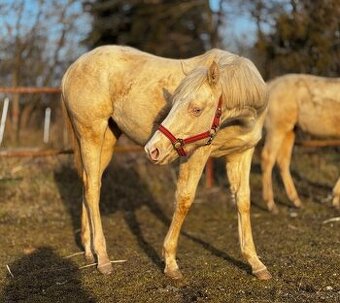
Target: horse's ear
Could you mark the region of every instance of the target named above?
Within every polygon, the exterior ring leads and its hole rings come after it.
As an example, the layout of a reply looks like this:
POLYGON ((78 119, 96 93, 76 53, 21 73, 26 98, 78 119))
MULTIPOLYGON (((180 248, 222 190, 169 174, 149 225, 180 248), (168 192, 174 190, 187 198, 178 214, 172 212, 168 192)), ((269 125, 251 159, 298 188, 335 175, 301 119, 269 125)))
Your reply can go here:
POLYGON ((214 61, 213 61, 209 68, 208 73, 208 81, 210 85, 216 85, 219 80, 220 74, 220 70, 218 64, 214 61))

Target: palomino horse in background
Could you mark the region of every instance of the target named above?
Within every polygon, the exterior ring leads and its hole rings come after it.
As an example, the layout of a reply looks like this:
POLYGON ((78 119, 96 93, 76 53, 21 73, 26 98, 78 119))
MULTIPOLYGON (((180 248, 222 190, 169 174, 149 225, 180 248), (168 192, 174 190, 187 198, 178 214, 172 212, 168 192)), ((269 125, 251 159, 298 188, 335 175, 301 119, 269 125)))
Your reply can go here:
MULTIPOLYGON (((270 211, 277 213, 278 210, 274 202, 272 183, 272 170, 276 160, 277 161, 284 186, 289 198, 296 207, 300 207, 301 203, 292 179, 289 169, 294 141, 295 136, 294 132, 294 128, 297 124, 301 129, 307 133, 321 137, 329 136, 340 137, 340 78, 324 78, 310 75, 298 74, 290 74, 275 79, 268 84, 269 90, 269 107, 265 123, 266 134, 265 143, 262 153, 263 189, 263 197, 270 211)), ((340 177, 333 190, 333 206, 339 208, 340 188, 340 177)))
POLYGON ((115 143, 122 132, 138 144, 143 145, 151 161, 158 164, 166 164, 181 156, 179 177, 177 185, 175 210, 169 230, 164 242, 163 251, 165 259, 165 274, 174 279, 180 279, 182 275, 176 262, 176 253, 179 234, 184 219, 194 198, 197 185, 206 162, 209 156, 225 156, 227 171, 231 187, 238 209, 240 243, 243 256, 251 266, 253 274, 260 279, 267 279, 271 277, 265 266, 258 258, 253 241, 250 222, 250 200, 249 177, 252 156, 255 145, 260 139, 267 104, 266 85, 254 65, 249 60, 221 50, 214 49, 200 56, 185 60, 176 60, 157 57, 128 47, 114 46, 104 46, 85 54, 70 66, 62 80, 62 100, 70 132, 74 137, 74 144, 76 164, 84 186, 81 238, 87 260, 91 262, 96 254, 99 271, 105 274, 112 273, 112 267, 106 249, 99 209, 101 177, 112 156, 115 143))

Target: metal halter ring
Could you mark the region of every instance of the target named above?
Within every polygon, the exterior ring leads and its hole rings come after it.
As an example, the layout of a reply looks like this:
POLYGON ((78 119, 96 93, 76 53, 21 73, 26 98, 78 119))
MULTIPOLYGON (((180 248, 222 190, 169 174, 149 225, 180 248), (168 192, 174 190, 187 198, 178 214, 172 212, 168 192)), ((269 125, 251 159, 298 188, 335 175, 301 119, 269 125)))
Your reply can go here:
POLYGON ((210 132, 210 135, 208 140, 206 144, 206 145, 210 145, 212 142, 217 133, 217 128, 211 128, 209 132, 210 132))
POLYGON ((175 142, 174 141, 173 146, 176 150, 184 146, 184 140, 182 139, 177 138, 175 142))

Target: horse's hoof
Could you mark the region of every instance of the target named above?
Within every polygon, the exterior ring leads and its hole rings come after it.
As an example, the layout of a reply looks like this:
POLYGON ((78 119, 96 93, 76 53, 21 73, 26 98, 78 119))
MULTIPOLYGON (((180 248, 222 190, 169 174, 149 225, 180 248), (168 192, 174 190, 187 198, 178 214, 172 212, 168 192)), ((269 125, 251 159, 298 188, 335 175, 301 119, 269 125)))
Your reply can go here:
POLYGON ((275 215, 279 214, 279 210, 278 208, 274 203, 273 205, 268 207, 269 212, 274 215, 275 215))
POLYGON ((260 280, 270 280, 272 277, 268 270, 265 268, 263 269, 252 273, 256 277, 260 280))
POLYGON ((174 269, 176 270, 166 270, 164 271, 165 275, 174 280, 179 280, 183 279, 183 276, 180 270, 178 269, 174 269))
POLYGON ((112 273, 113 272, 113 268, 111 263, 109 262, 110 263, 106 263, 102 265, 98 265, 97 270, 98 268, 98 270, 101 274, 108 275, 112 273))
POLYGON ((293 201, 293 204, 296 209, 303 209, 304 207, 304 206, 301 201, 301 200, 298 199, 298 200, 293 201))
POLYGON ((91 253, 85 253, 85 256, 84 254, 86 262, 90 264, 95 262, 95 259, 93 254, 91 253))

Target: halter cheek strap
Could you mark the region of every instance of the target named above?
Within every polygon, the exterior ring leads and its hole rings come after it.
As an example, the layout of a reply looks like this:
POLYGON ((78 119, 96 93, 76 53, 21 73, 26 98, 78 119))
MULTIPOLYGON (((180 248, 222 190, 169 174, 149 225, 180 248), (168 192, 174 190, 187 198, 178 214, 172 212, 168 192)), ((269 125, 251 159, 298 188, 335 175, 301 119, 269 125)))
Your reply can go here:
POLYGON ((179 156, 185 157, 187 155, 183 147, 187 144, 193 143, 200 140, 208 138, 206 145, 210 145, 215 136, 220 125, 221 116, 222 112, 222 95, 219 99, 218 105, 213 120, 211 128, 207 131, 184 139, 178 138, 177 138, 166 128, 161 124, 158 129, 158 130, 166 136, 170 141, 177 152, 179 156))

